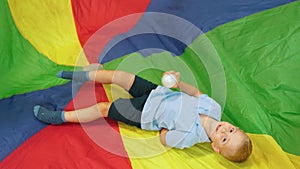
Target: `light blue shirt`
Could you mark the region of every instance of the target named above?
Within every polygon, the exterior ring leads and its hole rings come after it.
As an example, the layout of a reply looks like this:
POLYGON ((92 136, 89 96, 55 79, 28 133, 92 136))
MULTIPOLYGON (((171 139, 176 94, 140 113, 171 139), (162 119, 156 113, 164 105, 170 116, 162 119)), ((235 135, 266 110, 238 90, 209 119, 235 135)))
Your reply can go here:
POLYGON ((201 124, 199 114, 203 114, 220 121, 221 117, 221 108, 219 104, 205 94, 200 95, 198 98, 189 95, 182 92, 173 91, 168 88, 159 85, 156 89, 151 92, 145 104, 142 112, 141 123, 141 128, 147 130, 161 130, 163 127, 169 130, 166 136, 166 142, 168 146, 175 147, 182 149, 188 147, 190 147, 197 143, 206 142, 210 142, 210 141, 201 124))

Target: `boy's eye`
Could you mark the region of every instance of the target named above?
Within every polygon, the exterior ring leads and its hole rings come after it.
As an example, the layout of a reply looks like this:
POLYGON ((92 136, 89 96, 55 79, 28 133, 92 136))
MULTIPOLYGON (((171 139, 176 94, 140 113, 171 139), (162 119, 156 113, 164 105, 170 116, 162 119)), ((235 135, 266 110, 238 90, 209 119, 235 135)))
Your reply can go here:
POLYGON ((228 139, 225 138, 224 137, 222 141, 224 142, 228 139))
POLYGON ((230 133, 232 133, 234 130, 235 129, 230 129, 230 133))

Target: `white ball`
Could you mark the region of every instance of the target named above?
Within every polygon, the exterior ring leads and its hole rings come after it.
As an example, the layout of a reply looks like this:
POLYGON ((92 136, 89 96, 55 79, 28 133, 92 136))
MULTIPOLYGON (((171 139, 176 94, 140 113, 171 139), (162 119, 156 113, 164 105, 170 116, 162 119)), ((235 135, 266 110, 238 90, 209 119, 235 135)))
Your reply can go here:
POLYGON ((172 74, 165 74, 162 78, 162 82, 163 86, 170 88, 174 86, 176 83, 176 77, 172 74))

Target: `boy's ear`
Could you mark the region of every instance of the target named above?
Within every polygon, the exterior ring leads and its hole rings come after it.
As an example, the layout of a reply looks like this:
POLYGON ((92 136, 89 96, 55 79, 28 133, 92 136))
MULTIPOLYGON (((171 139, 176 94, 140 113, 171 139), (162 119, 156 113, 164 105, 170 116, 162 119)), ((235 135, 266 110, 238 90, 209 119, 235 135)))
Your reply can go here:
POLYGON ((213 149, 216 153, 220 153, 220 151, 218 147, 213 143, 215 142, 212 142, 211 145, 213 149))

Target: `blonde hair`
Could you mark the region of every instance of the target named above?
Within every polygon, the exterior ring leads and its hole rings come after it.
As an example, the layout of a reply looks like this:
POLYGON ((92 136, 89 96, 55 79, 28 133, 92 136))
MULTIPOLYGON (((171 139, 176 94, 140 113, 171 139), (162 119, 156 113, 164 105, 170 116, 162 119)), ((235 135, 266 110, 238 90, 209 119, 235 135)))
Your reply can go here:
POLYGON ((252 144, 251 140, 247 135, 247 139, 243 140, 245 141, 239 145, 236 149, 236 150, 230 153, 220 152, 225 158, 231 161, 236 162, 242 162, 244 161, 251 155, 252 151, 252 144))

